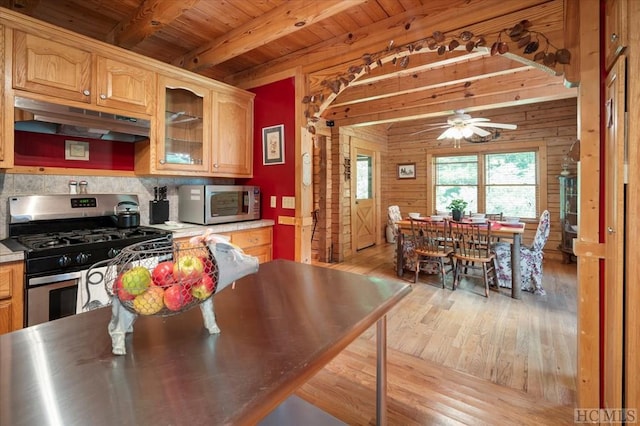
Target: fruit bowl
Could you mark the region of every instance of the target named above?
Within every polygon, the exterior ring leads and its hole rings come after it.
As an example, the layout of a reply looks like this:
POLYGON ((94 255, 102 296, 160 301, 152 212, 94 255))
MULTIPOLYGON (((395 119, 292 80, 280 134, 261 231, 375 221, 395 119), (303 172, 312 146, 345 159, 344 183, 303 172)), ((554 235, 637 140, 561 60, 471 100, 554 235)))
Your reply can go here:
POLYGON ((105 284, 108 294, 117 298, 125 309, 137 315, 169 316, 191 309, 210 298, 215 292, 218 283, 219 273, 217 262, 207 245, 182 242, 174 242, 169 238, 161 238, 127 246, 110 262, 105 275, 105 284))

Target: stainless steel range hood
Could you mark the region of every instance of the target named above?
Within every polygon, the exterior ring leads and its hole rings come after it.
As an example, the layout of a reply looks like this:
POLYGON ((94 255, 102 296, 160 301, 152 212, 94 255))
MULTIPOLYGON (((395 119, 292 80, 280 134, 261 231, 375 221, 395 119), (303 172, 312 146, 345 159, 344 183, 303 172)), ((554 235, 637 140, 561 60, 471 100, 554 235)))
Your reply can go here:
POLYGON ((86 109, 72 107, 31 99, 16 97, 14 105, 17 112, 16 117, 22 118, 15 121, 15 130, 30 132, 53 134, 126 142, 135 142, 149 138, 150 120, 107 113, 86 109))

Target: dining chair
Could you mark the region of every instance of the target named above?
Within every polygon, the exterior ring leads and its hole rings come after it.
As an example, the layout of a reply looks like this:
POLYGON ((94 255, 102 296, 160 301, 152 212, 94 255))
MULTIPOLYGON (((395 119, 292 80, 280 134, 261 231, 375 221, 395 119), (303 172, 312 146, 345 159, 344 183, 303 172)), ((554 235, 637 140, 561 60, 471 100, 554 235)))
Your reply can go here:
MULTIPOLYGON (((542 285, 543 269, 543 259, 544 255, 543 250, 549 235, 550 227, 550 212, 546 210, 541 214, 534 239, 532 245, 528 247, 524 245, 520 247, 520 267, 522 280, 520 289, 532 292, 538 295, 544 295, 546 293, 542 285)), ((496 269, 497 271, 498 285, 501 287, 511 288, 512 284, 511 248, 509 243, 499 242, 494 245, 496 269)))
POLYGON ((433 264, 437 264, 437 269, 441 277, 442 288, 445 288, 446 274, 454 271, 454 265, 452 256, 454 251, 449 226, 447 221, 439 222, 433 222, 417 221, 411 218, 411 224, 412 238, 416 260, 415 276, 414 283, 417 283, 420 271, 426 268, 433 270, 433 264), (449 265, 448 272, 444 265, 449 265))
POLYGON ((491 225, 490 221, 484 224, 476 223, 466 223, 450 221, 450 230, 454 243, 454 252, 455 266, 453 290, 459 285, 461 276, 465 276, 475 278, 482 278, 485 289, 485 297, 489 297, 489 287, 497 285, 496 271, 492 249, 491 225))
POLYGON ((485 214, 485 216, 487 220, 496 221, 502 221, 504 216, 503 217, 503 212, 499 212, 501 213, 489 213, 485 214))

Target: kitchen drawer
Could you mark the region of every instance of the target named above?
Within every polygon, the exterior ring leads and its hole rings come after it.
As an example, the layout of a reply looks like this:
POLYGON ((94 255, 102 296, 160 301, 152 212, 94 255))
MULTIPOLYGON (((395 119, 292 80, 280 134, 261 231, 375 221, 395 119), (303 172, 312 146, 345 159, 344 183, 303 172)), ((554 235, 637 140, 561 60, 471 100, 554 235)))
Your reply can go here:
POLYGON ((252 229, 241 231, 237 231, 230 234, 231 238, 231 242, 242 248, 246 252, 248 248, 264 245, 271 245, 272 235, 272 227, 265 227, 263 228, 252 229))

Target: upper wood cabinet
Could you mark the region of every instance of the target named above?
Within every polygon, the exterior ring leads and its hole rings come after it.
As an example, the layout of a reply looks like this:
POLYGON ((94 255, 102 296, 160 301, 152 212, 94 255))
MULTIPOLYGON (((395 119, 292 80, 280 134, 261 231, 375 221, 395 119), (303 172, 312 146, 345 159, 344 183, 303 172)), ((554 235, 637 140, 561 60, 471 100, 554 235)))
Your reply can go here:
POLYGON ((212 172, 214 176, 227 177, 253 177, 253 94, 241 92, 229 93, 221 91, 213 94, 214 125, 212 147, 212 172))
POLYGON ((154 110, 155 86, 155 73, 149 70, 97 55, 95 57, 95 77, 93 73, 93 55, 88 51, 76 46, 71 46, 17 30, 14 33, 14 53, 13 84, 14 88, 64 99, 103 106, 133 112, 152 114, 154 110))
POLYGON ((211 93, 210 88, 192 81, 161 76, 158 79, 158 107, 156 119, 157 128, 155 141, 136 144, 136 172, 155 174, 209 174, 209 160, 212 116, 211 107, 211 93))
POLYGON ((153 114, 155 109, 156 87, 156 73, 142 68, 138 65, 130 65, 97 55, 96 62, 96 104, 102 106, 148 114, 153 114))
POLYGON ((14 53, 13 84, 14 88, 76 101, 89 103, 91 99, 91 83, 92 79, 91 66, 91 53, 80 48, 62 44, 24 32, 16 30, 14 34, 14 53))
MULTIPOLYGON (((13 166, 13 133, 12 108, 5 98, 4 83, 0 84, 0 168, 9 168, 13 166)), ((5 38, 5 30, 4 26, 0 25, 0 81, 5 83, 5 77, 4 73, 5 67, 5 38)))
POLYGON ((627 0, 605 0, 605 27, 604 38, 606 61, 606 67, 608 71, 627 45, 627 0))

